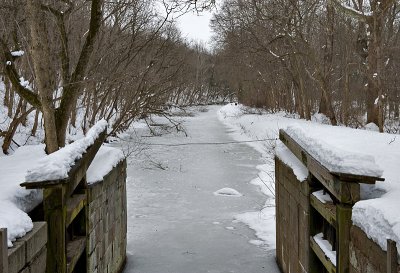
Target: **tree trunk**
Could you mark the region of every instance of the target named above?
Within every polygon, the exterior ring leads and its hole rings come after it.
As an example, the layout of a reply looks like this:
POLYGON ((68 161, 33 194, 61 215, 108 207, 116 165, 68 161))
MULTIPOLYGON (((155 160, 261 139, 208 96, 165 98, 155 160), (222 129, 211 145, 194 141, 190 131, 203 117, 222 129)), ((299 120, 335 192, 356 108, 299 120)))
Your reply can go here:
POLYGON ((31 53, 36 80, 36 85, 38 89, 41 102, 42 102, 42 111, 44 119, 45 138, 46 146, 46 152, 51 153, 58 150, 59 146, 57 136, 57 130, 55 120, 55 111, 53 101, 53 93, 55 86, 52 82, 51 78, 51 74, 49 54, 49 43, 47 33, 46 16, 41 7, 41 1, 35 0, 27 0, 26 10, 28 15, 28 19, 32 43, 32 48, 31 53))

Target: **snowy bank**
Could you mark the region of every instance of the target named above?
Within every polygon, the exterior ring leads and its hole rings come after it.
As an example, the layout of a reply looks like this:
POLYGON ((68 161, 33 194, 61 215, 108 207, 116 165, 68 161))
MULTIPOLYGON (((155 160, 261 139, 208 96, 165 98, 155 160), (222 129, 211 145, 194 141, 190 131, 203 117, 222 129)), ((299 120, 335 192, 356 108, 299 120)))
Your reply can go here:
MULTIPOLYGON (((391 134, 384 134, 366 130, 359 130, 343 127, 334 127, 313 122, 293 118, 282 112, 271 114, 267 113, 259 114, 245 114, 248 109, 240 105, 228 104, 220 109, 219 114, 220 120, 234 131, 232 135, 237 140, 246 140, 273 139, 278 137, 279 129, 285 129, 310 150, 317 159, 322 161, 333 171, 347 173, 354 173, 362 175, 381 176, 385 178, 385 182, 379 182, 374 186, 362 185, 362 200, 354 206, 352 219, 354 224, 358 226, 373 240, 380 245, 382 249, 386 251, 386 239, 389 238, 397 242, 398 247, 400 247, 400 215, 397 210, 400 206, 400 139, 391 134)), ((262 182, 273 183, 273 179, 274 165, 273 158, 275 149, 277 154, 284 162, 292 167, 300 181, 305 179, 307 171, 301 164, 280 141, 270 143, 266 142, 249 143, 250 145, 262 153, 266 161, 265 165, 259 166, 262 182)), ((274 196, 270 191, 271 187, 260 185, 263 191, 268 197, 266 207, 270 204, 274 196)), ((254 224, 257 219, 253 219, 253 225, 258 233, 262 232, 263 227, 254 224)), ((265 221, 265 225, 272 224, 265 221)), ((246 223, 251 224, 251 220, 246 223)))
POLYGON ((34 227, 30 218, 27 213, 41 202, 42 198, 42 193, 38 190, 27 190, 19 186, 20 182, 24 182, 25 174, 28 169, 36 166, 38 161, 45 158, 44 145, 35 145, 33 146, 28 146, 20 147, 13 155, 0 157, 0 182, 1 186, 0 197, 0 228, 8 228, 8 246, 11 247, 13 242, 18 238, 23 236, 34 227))

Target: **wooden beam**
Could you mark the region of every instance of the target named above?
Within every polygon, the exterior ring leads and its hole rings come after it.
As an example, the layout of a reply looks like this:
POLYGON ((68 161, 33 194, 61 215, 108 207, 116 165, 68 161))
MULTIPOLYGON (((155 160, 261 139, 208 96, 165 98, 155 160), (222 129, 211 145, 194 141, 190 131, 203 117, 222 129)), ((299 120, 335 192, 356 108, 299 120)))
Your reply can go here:
POLYGON ((7 228, 0 228, 0 273, 8 273, 8 245, 7 232, 7 228))
POLYGON ((85 206, 87 201, 86 200, 87 195, 85 194, 73 194, 68 200, 66 205, 67 209, 66 219, 65 223, 66 227, 68 227, 79 213, 85 206))
POLYGON ((313 251, 329 273, 336 273, 336 269, 335 265, 331 262, 315 240, 311 235, 310 237, 310 246, 313 251))
POLYGON ((387 239, 387 273, 397 273, 398 261, 398 251, 396 246, 396 242, 389 239, 387 239))
POLYGON ((336 205, 331 202, 322 203, 318 198, 311 193, 310 196, 310 205, 316 209, 322 217, 324 217, 332 226, 336 228, 336 205))
POLYGON ((337 245, 336 249, 337 253, 337 273, 348 273, 350 269, 350 264, 349 259, 350 255, 349 251, 350 233, 350 229, 352 224, 351 219, 352 211, 352 207, 349 205, 341 204, 337 204, 336 207, 337 226, 336 231, 336 241, 337 245))
POLYGON ((86 246, 86 238, 87 237, 84 236, 76 238, 75 239, 67 243, 67 268, 66 272, 69 273, 74 272, 75 267, 77 262, 84 251, 86 246))

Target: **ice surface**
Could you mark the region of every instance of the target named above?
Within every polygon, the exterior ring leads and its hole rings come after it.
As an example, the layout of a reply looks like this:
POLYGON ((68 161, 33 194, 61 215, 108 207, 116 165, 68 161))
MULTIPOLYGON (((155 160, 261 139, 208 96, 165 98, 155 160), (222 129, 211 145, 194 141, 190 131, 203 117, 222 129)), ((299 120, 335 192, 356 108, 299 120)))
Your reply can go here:
POLYGON ((236 190, 231 188, 223 188, 214 192, 214 195, 221 196, 238 197, 242 196, 243 195, 236 190))
POLYGON ((105 130, 107 126, 106 120, 102 120, 97 123, 89 130, 84 138, 77 140, 54 153, 53 153, 40 160, 36 166, 28 170, 24 180, 27 182, 33 182, 57 180, 68 178, 68 173, 76 160, 80 159, 86 151, 94 142, 98 138, 99 134, 105 130))
POLYGON ((313 237, 322 250, 326 256, 332 263, 335 267, 336 265, 336 251, 334 251, 332 250, 332 246, 328 240, 323 239, 323 233, 319 233, 313 237))
MULTIPOLYGON (((261 243, 256 246, 248 241, 257 239, 253 231, 239 221, 232 221, 235 215, 263 207, 266 197, 260 193, 258 188, 248 183, 259 173, 255 166, 262 164, 260 153, 244 144, 229 144, 227 145, 209 145, 205 146, 193 145, 175 147, 150 145, 142 154, 129 156, 127 191, 128 213, 128 261, 125 273, 146 272, 200 273, 207 272, 261 272, 278 273, 273 245, 261 243), (215 196, 211 193, 221 188, 232 188, 244 195, 240 198, 215 196), (161 164, 165 169, 154 167, 161 164), (233 226, 234 230, 229 230, 225 228, 233 226)), ((180 122, 184 125, 188 136, 173 132, 145 139, 149 144, 156 143, 173 144, 187 142, 227 142, 233 140, 228 134, 229 129, 217 119, 216 112, 220 107, 209 107, 209 112, 201 112, 192 117, 183 117, 180 122)), ((273 217, 267 224, 274 228, 275 222, 273 217)), ((143 134, 148 136, 148 129, 143 127, 143 134)), ((156 123, 162 123, 166 120, 155 119, 156 123)), ((275 241, 273 231, 270 240, 275 241)), ((262 214, 254 217, 260 217, 266 220, 262 214)), ((141 129, 136 132, 141 135, 141 129)))

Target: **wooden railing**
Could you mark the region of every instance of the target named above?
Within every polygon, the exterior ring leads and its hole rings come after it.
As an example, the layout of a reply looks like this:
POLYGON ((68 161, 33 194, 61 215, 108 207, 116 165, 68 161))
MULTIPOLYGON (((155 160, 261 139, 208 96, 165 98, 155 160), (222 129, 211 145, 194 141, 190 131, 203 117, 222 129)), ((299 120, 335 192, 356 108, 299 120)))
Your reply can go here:
MULTIPOLYGON (((349 249, 352 208, 355 203, 360 200, 360 184, 374 184, 378 181, 384 181, 382 177, 365 176, 343 173, 331 172, 317 160, 305 149, 283 130, 280 130, 279 138, 289 149, 304 165, 308 169, 309 175, 307 182, 310 188, 309 193, 309 226, 308 228, 310 236, 309 241, 309 267, 307 272, 314 273, 329 272, 348 273, 350 269, 349 258, 349 249), (336 253, 336 261, 332 261, 326 254, 316 240, 315 235, 323 233, 323 239, 328 241, 336 253), (323 202, 311 193, 322 190, 331 197, 331 202, 323 202)), ((397 270, 397 251, 393 254, 396 245, 388 242, 388 273, 398 272, 392 270, 397 270)))
POLYGON ((45 220, 48 224, 47 265, 47 273, 54 273, 86 272, 87 256, 85 252, 87 248, 87 229, 88 221, 86 172, 100 147, 106 138, 106 130, 104 130, 94 142, 74 165, 68 173, 68 178, 60 180, 35 182, 25 182, 20 185, 28 189, 43 189, 43 204, 45 220))

